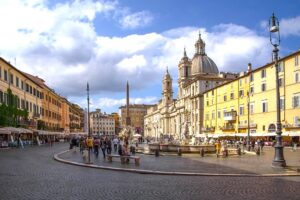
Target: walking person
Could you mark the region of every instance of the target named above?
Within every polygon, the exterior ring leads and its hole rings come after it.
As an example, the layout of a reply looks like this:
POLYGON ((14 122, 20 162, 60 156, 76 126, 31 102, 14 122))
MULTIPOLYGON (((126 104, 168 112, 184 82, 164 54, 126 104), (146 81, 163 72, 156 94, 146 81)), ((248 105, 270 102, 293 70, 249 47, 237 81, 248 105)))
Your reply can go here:
POLYGON ((107 136, 106 138, 106 142, 107 154, 111 154, 111 152, 112 146, 111 148, 112 144, 111 141, 107 136))
POLYGON ((99 153, 99 148, 100 142, 99 138, 95 138, 94 141, 94 145, 93 143, 94 148, 94 152, 97 158, 99 153))
POLYGON ((93 138, 92 137, 88 137, 86 140, 87 148, 88 146, 88 151, 91 152, 93 147, 93 138))
POLYGON ((113 140, 114 152, 115 154, 117 152, 118 146, 119 141, 117 137, 116 136, 113 140))
POLYGON ((106 142, 103 137, 102 139, 101 137, 100 143, 100 147, 102 151, 104 159, 106 158, 106 142))

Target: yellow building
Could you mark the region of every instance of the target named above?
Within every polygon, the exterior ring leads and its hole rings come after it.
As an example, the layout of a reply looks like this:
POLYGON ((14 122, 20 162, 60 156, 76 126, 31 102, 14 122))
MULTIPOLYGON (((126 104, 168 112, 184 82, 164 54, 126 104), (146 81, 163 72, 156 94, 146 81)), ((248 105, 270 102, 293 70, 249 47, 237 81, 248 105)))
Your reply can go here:
POLYGON ((0 57, 0 104, 7 103, 7 89, 10 88, 13 94, 17 96, 17 108, 24 110, 26 109, 29 113, 28 120, 23 119, 19 122, 18 126, 27 126, 31 128, 37 128, 37 121, 42 119, 40 113, 42 106, 42 93, 43 89, 24 73, 16 68, 4 59, 0 57))
POLYGON ((7 104, 7 88, 11 89, 13 95, 17 95, 17 107, 23 110, 27 110, 29 115, 27 120, 22 119, 18 122, 17 126, 25 126, 32 129, 37 129, 61 131, 69 132, 76 131, 82 131, 84 118, 83 109, 77 105, 71 103, 66 99, 57 94, 54 90, 50 88, 46 85, 44 80, 36 76, 22 72, 5 60, 0 57, 0 105, 4 103, 7 104))
MULTIPOLYGON (((248 132, 248 127, 250 127, 250 132, 252 136, 275 136, 276 126, 276 86, 274 61, 254 70, 248 65, 248 71, 240 74, 239 78, 225 83, 214 88, 204 93, 204 116, 203 130, 206 134, 231 135, 246 136, 248 132)), ((283 128, 283 136, 300 136, 300 63, 299 65, 300 50, 279 60, 280 103, 281 111, 281 117, 283 128)))

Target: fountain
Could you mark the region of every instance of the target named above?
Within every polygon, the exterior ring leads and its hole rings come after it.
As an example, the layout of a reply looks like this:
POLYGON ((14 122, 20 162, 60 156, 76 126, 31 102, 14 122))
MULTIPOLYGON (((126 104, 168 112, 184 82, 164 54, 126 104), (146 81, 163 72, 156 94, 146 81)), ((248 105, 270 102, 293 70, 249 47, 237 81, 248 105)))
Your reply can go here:
POLYGON ((205 153, 215 153, 216 149, 215 145, 211 144, 209 144, 207 138, 202 144, 198 143, 196 143, 196 138, 194 134, 190 134, 188 127, 188 123, 186 122, 185 122, 183 131, 178 137, 178 135, 173 138, 174 137, 169 137, 167 141, 164 137, 160 137, 163 138, 158 142, 149 143, 149 149, 151 152, 155 152, 157 150, 164 152, 178 152, 180 148, 181 153, 198 153, 203 149, 205 153))

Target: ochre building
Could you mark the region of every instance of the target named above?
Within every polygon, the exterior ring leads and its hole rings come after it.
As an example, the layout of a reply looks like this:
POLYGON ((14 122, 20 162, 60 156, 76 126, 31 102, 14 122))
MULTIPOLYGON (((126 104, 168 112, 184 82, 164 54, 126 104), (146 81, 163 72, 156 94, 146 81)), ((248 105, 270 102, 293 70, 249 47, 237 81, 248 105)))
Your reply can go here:
MULTIPOLYGON (((207 91, 204 94, 204 121, 203 130, 206 134, 219 135, 228 135, 247 136, 248 132, 253 136, 275 136, 276 126, 276 83, 274 61, 263 66, 253 70, 249 64, 247 72, 243 72, 237 79, 225 83, 207 91)), ((285 140, 292 136, 292 139, 299 140, 300 132, 300 65, 299 61, 300 55, 300 50, 278 60, 279 62, 279 74, 280 96, 281 119, 283 135, 285 140)))

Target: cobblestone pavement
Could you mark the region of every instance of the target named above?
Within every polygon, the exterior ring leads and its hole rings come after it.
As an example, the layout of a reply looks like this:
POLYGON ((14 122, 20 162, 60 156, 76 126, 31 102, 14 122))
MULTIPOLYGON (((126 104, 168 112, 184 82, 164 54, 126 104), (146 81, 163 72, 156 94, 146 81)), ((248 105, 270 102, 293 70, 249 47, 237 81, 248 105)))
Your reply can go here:
MULTIPOLYGON (((271 168, 271 165, 274 154, 273 148, 265 148, 261 156, 246 154, 242 156, 230 156, 226 158, 216 158, 215 154, 205 155, 207 156, 201 158, 199 154, 185 154, 182 156, 171 155, 173 156, 164 156, 156 157, 152 155, 135 154, 141 158, 141 163, 139 166, 135 166, 134 161, 126 165, 120 163, 120 159, 114 158, 112 163, 110 163, 104 159, 100 150, 98 158, 93 154, 91 154, 91 160, 93 164, 108 167, 127 168, 158 171, 177 172, 200 173, 234 174, 287 174, 296 173, 298 167, 300 170, 300 150, 293 152, 289 149, 285 147, 285 158, 289 167, 282 169, 271 168)), ((77 148, 77 151, 72 150, 63 154, 58 157, 67 160, 81 163, 85 162, 82 157, 77 148)))
POLYGON ((53 160, 53 154, 64 150, 69 146, 66 144, 57 144, 52 147, 47 146, 5 150, 0 150, 0 199, 3 200, 18 199, 16 200, 28 199, 32 200, 53 199, 73 200, 80 199, 184 199, 255 199, 299 199, 300 195, 300 177, 280 178, 238 177, 175 176, 146 175, 87 168, 64 164, 53 160))

